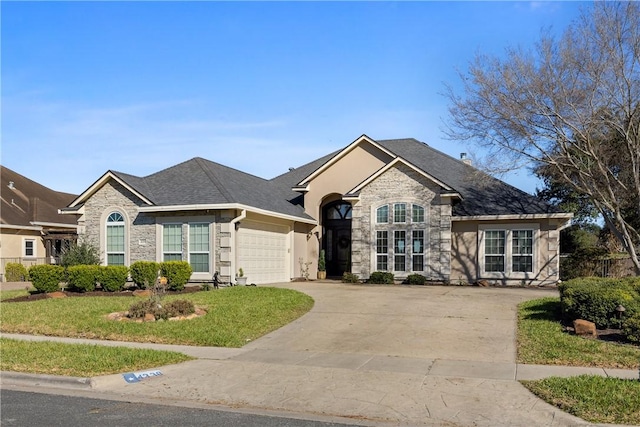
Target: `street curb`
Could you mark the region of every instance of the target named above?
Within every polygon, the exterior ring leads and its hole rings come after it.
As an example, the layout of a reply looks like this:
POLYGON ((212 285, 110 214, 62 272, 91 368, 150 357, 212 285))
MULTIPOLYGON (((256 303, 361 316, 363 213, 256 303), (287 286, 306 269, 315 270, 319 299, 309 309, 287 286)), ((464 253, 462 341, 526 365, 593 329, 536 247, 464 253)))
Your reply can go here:
POLYGON ((91 378, 60 376, 39 374, 19 373, 18 372, 2 371, 0 374, 0 378, 2 385, 15 384, 28 384, 34 386, 39 386, 39 385, 51 387, 79 389, 90 389, 94 388, 95 381, 91 378))

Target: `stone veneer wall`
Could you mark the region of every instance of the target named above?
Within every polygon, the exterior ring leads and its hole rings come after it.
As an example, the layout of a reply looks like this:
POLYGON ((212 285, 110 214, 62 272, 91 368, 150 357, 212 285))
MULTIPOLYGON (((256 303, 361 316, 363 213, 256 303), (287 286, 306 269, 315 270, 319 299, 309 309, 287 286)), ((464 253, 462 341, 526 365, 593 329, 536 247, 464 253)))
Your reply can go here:
MULTIPOLYGON (((428 223, 425 237, 427 250, 425 261, 425 271, 421 273, 429 280, 448 282, 450 278, 451 256, 451 206, 448 199, 442 199, 439 195, 440 190, 439 186, 407 166, 400 165, 387 171, 360 191, 359 201, 354 204, 352 214, 352 272, 362 279, 367 279, 371 273, 372 258, 375 254, 375 243, 373 209, 385 203, 403 202, 420 204, 425 207, 425 219, 428 223)), ((406 277, 410 272, 395 274, 397 278, 406 277)), ((406 215, 412 215, 409 208, 406 215)), ((393 244, 390 238, 389 245, 393 244)), ((390 259, 390 264, 394 261, 390 259)))
MULTIPOLYGON (((146 205, 131 192, 115 181, 110 180, 85 202, 84 209, 84 225, 84 233, 90 241, 96 244, 100 244, 101 218, 107 210, 111 211, 118 210, 126 214, 128 222, 127 227, 128 258, 125 262, 130 263, 139 260, 156 260, 156 252, 155 218, 146 214, 139 214, 137 207, 146 205)), ((104 245, 101 245, 100 249, 103 262, 106 255, 104 245)))

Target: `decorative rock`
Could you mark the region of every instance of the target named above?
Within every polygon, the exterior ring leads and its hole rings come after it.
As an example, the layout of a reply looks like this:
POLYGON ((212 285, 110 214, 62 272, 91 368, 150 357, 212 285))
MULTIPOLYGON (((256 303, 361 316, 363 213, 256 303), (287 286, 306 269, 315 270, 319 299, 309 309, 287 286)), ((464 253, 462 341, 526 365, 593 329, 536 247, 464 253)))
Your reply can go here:
POLYGON ((68 296, 62 292, 58 291, 58 292, 47 293, 47 298, 65 298, 68 296))
POLYGON ((144 322, 154 322, 156 320, 154 315, 150 313, 146 313, 144 317, 144 322))
POLYGON ((586 320, 580 319, 576 319, 573 323, 575 334, 579 336, 597 338, 597 334, 596 325, 592 322, 586 320))
POLYGON ((489 287, 490 285, 490 283, 486 280, 481 280, 477 282, 478 286, 483 287, 489 287))
POLYGON ((150 297, 151 295, 151 290, 135 290, 134 292, 133 290, 133 295, 139 297, 150 297))

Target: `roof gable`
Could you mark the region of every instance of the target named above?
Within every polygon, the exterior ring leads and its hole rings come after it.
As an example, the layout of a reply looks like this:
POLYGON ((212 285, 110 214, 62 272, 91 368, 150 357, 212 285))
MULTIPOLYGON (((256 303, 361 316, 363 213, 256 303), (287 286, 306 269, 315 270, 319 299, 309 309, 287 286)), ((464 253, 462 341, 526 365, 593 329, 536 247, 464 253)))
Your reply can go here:
POLYGON ((452 194, 457 192, 452 187, 431 175, 402 158, 401 157, 397 157, 394 159, 358 185, 346 194, 347 197, 356 197, 359 192, 365 187, 390 169, 396 167, 401 164, 406 166, 413 170, 427 179, 433 182, 447 193, 452 194))
POLYGON ((295 188, 298 189, 302 189, 306 187, 310 181, 311 181, 319 175, 326 171, 356 148, 361 145, 366 143, 374 147, 392 158, 396 157, 395 155, 384 147, 380 145, 375 141, 364 134, 363 134, 346 147, 338 152, 332 157, 321 165, 298 183, 295 188))

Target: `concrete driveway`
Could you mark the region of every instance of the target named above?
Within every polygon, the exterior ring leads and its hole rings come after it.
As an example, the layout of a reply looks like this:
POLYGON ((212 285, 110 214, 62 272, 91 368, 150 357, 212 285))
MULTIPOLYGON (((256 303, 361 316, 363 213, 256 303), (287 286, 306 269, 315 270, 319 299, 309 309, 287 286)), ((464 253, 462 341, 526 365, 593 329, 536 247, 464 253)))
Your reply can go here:
MULTIPOLYGON (((95 342, 104 345, 119 345, 180 351, 199 358, 191 362, 161 367, 162 375, 136 383, 126 383, 120 374, 91 379, 91 392, 119 399, 197 406, 215 405, 303 418, 336 421, 356 425, 431 426, 572 426, 589 424, 537 399, 515 380, 526 366, 515 364, 516 304, 525 300, 558 295, 555 290, 458 287, 428 287, 348 285, 334 282, 303 282, 273 285, 300 290, 312 296, 316 303, 310 312, 288 325, 238 349, 110 342, 95 342)), ((67 343, 80 340, 61 339, 67 343)))
POLYGON ((475 287, 426 287, 347 285, 339 283, 302 283, 280 285, 299 290, 312 296, 317 301, 312 311, 295 322, 245 347, 249 349, 334 353, 347 353, 429 359, 439 359, 514 363, 516 359, 515 336, 516 307, 519 302, 550 295, 557 296, 556 290, 479 288, 475 287))

